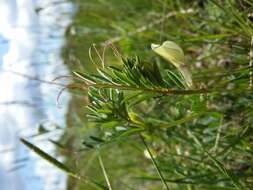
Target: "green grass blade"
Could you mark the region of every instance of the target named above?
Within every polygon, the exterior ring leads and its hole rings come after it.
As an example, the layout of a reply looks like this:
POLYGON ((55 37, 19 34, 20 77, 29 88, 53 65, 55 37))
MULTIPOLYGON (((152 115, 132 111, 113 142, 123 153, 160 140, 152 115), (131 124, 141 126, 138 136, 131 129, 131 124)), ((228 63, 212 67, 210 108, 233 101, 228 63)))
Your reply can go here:
POLYGON ((241 184, 240 183, 239 179, 237 178, 236 177, 232 172, 227 170, 225 166, 219 161, 209 153, 210 152, 205 151, 207 154, 210 160, 212 160, 217 167, 224 175, 230 179, 235 187, 239 190, 243 190, 243 188, 241 184))
POLYGON ((82 176, 81 176, 73 171, 65 165, 54 158, 36 146, 32 144, 26 140, 22 138, 19 140, 26 146, 38 155, 53 165, 59 169, 63 171, 70 176, 75 178, 96 188, 96 189, 103 190, 108 190, 107 188, 103 186, 92 180, 92 181, 87 179, 82 176))

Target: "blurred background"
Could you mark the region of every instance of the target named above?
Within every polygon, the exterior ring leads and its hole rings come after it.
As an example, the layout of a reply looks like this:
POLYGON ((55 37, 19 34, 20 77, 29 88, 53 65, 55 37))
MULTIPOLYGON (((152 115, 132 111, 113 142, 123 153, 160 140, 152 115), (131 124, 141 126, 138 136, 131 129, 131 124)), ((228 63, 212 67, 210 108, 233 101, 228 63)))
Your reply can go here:
MULTIPOLYGON (((87 105, 87 92, 72 89, 64 90, 65 85, 73 82, 72 71, 93 73, 95 69, 91 62, 89 53, 90 47, 96 46, 101 55, 108 42, 113 43, 118 52, 126 57, 138 55, 143 60, 156 62, 162 70, 175 68, 153 54, 150 49, 150 44, 171 40, 176 42, 184 49, 187 62, 196 81, 203 85, 212 86, 218 83, 228 89, 232 87, 248 88, 248 71, 250 44, 252 33, 252 17, 247 16, 253 12, 253 3, 249 0, 107 0, 0 0, 0 190, 54 190, 77 189, 94 190, 94 188, 77 180, 68 177, 62 172, 29 150, 20 143, 20 136, 25 138, 80 174, 89 176, 102 184, 106 184, 97 158, 97 151, 87 149, 86 142, 90 142, 90 136, 102 136, 107 133, 99 129, 92 123, 88 123, 85 113, 85 105, 87 105), (212 76, 217 73, 217 78, 212 76)), ((164 97, 157 103, 158 99, 154 98, 140 106, 137 110, 144 118, 149 115, 170 121, 180 120, 191 111, 200 112, 207 106, 216 111, 213 115, 206 114, 199 120, 185 124, 185 120, 173 130, 159 131, 155 134, 147 137, 158 157, 159 164, 163 167, 163 172, 171 179, 175 178, 172 187, 176 189, 224 189, 233 189, 231 185, 217 169, 203 166, 193 160, 207 159, 189 135, 188 127, 200 139, 207 148, 212 148, 212 144, 216 144, 216 136, 221 136, 222 141, 217 149, 222 153, 218 157, 237 172, 249 171, 246 167, 252 158, 252 139, 246 137, 240 148, 233 149, 240 138, 237 134, 250 134, 246 129, 237 127, 252 122, 252 95, 239 94, 233 95, 224 93, 224 96, 210 96, 210 103, 202 96, 204 101, 199 103, 198 98, 186 99, 164 97), (191 154, 192 159, 182 159, 177 155, 179 151, 191 154), (229 142, 234 152, 231 157, 224 154, 228 149, 229 142), (186 178, 189 173, 194 177, 186 178), (221 178, 215 178, 218 172, 221 178), (238 157, 243 157, 235 164, 238 157), (188 128, 179 128, 186 125, 188 128)), ((161 184, 150 161, 143 153, 143 147, 136 138, 129 137, 129 139, 106 145, 101 151, 113 186, 119 189, 160 190, 161 184)), ((107 47, 104 55, 106 62, 115 65, 119 64, 115 51, 107 47)), ((100 61, 93 48, 92 55, 95 62, 100 61)), ((253 184, 250 177, 249 187, 253 184)))
MULTIPOLYGON (((0 190, 55 189, 66 189, 66 176, 45 161, 33 154, 20 144, 19 137, 32 138, 34 143, 41 147, 47 152, 57 157, 54 145, 48 141, 48 139, 57 140, 60 138, 66 125, 65 117, 67 113, 70 96, 68 93, 64 93, 61 98, 60 107, 56 105, 56 98, 62 86, 58 84, 54 84, 53 79, 57 77, 69 74, 68 68, 64 65, 61 55, 61 50, 65 42, 64 36, 66 29, 72 21, 72 17, 75 12, 75 7, 73 3, 62 0, 0 0, 0 109, 0 153, 1 157, 0 166, 0 190), (40 136, 39 133, 45 133, 40 136)), ((62 85, 68 81, 61 80, 62 85)), ((63 158, 58 156, 59 160, 63 158)))

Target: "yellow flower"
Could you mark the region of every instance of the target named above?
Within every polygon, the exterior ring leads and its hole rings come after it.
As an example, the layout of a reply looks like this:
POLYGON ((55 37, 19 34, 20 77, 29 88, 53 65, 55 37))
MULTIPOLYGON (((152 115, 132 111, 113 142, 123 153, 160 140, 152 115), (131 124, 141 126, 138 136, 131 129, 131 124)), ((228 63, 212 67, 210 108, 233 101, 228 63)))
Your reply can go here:
POLYGON ((166 41, 161 45, 155 44, 151 44, 151 46, 152 50, 162 57, 166 60, 172 63, 180 72, 184 78, 185 80, 186 85, 191 88, 193 85, 191 73, 187 67, 187 66, 185 63, 185 57, 182 48, 175 43, 171 41, 166 41))

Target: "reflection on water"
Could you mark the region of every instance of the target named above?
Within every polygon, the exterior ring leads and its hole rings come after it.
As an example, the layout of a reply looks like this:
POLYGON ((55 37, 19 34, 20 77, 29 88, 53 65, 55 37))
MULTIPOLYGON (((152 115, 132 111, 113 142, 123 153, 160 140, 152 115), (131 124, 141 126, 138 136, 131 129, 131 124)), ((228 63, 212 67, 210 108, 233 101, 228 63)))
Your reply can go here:
POLYGON ((37 129, 39 124, 54 132, 52 132, 28 139, 44 150, 52 155, 56 155, 54 146, 47 139, 58 139, 63 131, 56 126, 64 127, 65 123, 64 115, 66 114, 69 95, 65 93, 61 98, 61 109, 57 108, 55 103, 57 94, 61 87, 42 82, 39 80, 50 81, 60 75, 65 75, 69 73, 63 64, 60 55, 60 50, 64 42, 63 39, 65 29, 70 23, 74 6, 68 2, 56 0, 0 0, 0 107, 0 153, 1 157, 0 164, 0 190, 7 190, 38 189, 55 190, 65 189, 66 177, 63 173, 47 163, 26 149, 19 141, 19 136, 30 137, 37 133, 37 129))

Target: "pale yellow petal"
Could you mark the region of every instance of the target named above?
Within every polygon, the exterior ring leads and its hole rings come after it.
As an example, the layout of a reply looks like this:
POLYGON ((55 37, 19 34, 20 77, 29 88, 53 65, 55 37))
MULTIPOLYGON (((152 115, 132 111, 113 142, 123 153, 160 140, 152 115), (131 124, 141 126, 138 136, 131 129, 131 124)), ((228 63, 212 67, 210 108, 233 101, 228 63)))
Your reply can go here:
POLYGON ((151 47, 153 51, 162 57, 166 60, 170 62, 176 67, 177 67, 180 72, 183 76, 188 87, 192 87, 193 85, 191 73, 188 69, 186 64, 185 63, 185 58, 184 53, 181 47, 174 42, 170 41, 165 41, 162 45, 156 44, 151 44, 151 47))
POLYGON ((182 49, 175 43, 170 41, 166 41, 161 45, 155 44, 151 44, 151 46, 152 50, 162 57, 168 61, 169 61, 177 67, 181 66, 179 65, 184 65, 184 61, 185 61, 184 57, 184 53, 182 49))

